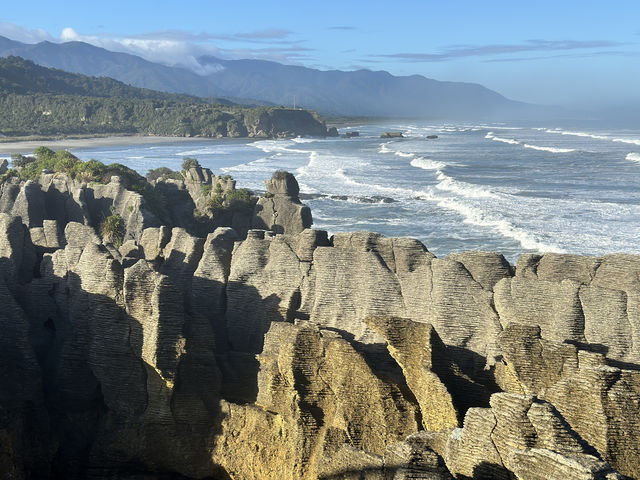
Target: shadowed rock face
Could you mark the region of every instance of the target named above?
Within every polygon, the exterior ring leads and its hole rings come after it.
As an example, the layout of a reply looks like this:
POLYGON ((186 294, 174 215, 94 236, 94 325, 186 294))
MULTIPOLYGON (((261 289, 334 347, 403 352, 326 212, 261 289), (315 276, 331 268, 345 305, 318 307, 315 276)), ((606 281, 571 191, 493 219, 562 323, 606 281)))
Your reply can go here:
MULTIPOLYGON (((93 203, 103 199, 124 207, 140 199, 113 182, 90 194, 59 178, 45 179, 42 184, 4 185, 0 201, 12 214, 0 213, 0 458, 0 471, 12 478, 141 478, 328 479, 357 478, 406 479, 531 478, 609 479, 640 476, 640 385, 637 341, 640 261, 636 255, 611 255, 599 258, 564 255, 522 256, 515 270, 498 253, 466 252, 438 259, 416 240, 389 238, 368 231, 333 235, 305 228, 296 234, 250 229, 245 237, 230 228, 219 228, 201 238, 181 227, 147 226, 139 202, 131 213, 131 238, 119 248, 101 242, 91 223, 93 203)), ((292 176, 278 174, 267 184, 274 197, 290 198, 298 192, 292 176)))

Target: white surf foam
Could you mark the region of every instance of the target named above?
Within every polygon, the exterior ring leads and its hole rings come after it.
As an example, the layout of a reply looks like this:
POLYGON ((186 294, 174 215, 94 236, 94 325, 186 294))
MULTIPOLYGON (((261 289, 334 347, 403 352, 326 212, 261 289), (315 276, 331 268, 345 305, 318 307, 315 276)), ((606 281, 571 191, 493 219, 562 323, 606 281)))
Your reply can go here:
POLYGON ((546 147, 528 144, 524 143, 523 145, 524 147, 541 151, 545 151, 553 153, 568 153, 573 152, 576 150, 574 149, 562 148, 550 147, 546 147))
POLYGON ((537 239, 533 234, 521 228, 516 227, 505 219, 495 217, 487 213, 486 208, 479 208, 465 204, 456 199, 450 198, 443 198, 432 193, 428 197, 428 199, 436 202, 440 207, 457 213, 463 217, 463 222, 469 224, 493 230, 503 236, 517 241, 523 248, 531 250, 536 250, 540 252, 547 252, 566 253, 563 249, 554 244, 546 243, 537 239))
POLYGON ((569 136, 573 136, 589 138, 604 140, 609 140, 610 138, 606 136, 588 133, 586 132, 566 131, 559 129, 546 129, 545 131, 546 133, 559 134, 569 136))
POLYGON ((626 155, 626 160, 632 161, 640 163, 640 153, 630 153, 626 155))
POLYGON ((388 148, 387 145, 394 142, 386 142, 381 144, 379 149, 378 152, 383 154, 386 153, 394 153, 394 151, 388 148))
POLYGON ((393 153, 397 156, 405 158, 410 158, 415 157, 415 154, 413 153, 404 152, 400 151, 397 151, 393 153))
POLYGON ((227 155, 231 154, 231 152, 217 148, 206 147, 204 148, 198 149, 179 152, 175 153, 175 156, 186 156, 207 155, 215 154, 218 155, 227 155))
POLYGON ((619 138, 613 138, 612 141, 614 142, 630 144, 636 145, 640 146, 640 139, 619 138))
POLYGON ((418 157, 411 160, 410 165, 414 167, 426 170, 439 170, 447 166, 444 162, 436 161, 423 157, 418 157))
POLYGON ((292 141, 299 144, 309 143, 316 142, 320 141, 322 139, 314 138, 309 138, 301 137, 297 137, 290 140, 292 141))
POLYGON ((249 144, 267 153, 275 153, 280 152, 305 154, 311 152, 308 150, 303 150, 299 149, 291 148, 296 143, 291 140, 262 140, 264 141, 259 141, 249 144))
POLYGON ((504 143, 515 145, 521 145, 526 148, 554 153, 567 153, 574 152, 575 149, 552 147, 541 146, 529 144, 518 141, 514 139, 504 138, 495 136, 494 132, 488 132, 485 136, 485 138, 504 143))
POLYGON ((596 139, 601 140, 606 140, 618 143, 623 143, 636 145, 640 146, 640 139, 635 138, 619 137, 612 137, 604 135, 575 131, 566 131, 558 129, 553 130, 546 130, 547 133, 566 135, 596 139))
POLYGON ((500 198, 495 193, 483 187, 456 180, 449 176, 448 176, 438 169, 437 177, 439 182, 436 186, 437 189, 451 192, 463 197, 472 198, 500 198))
POLYGON ((490 139, 496 141, 515 145, 519 145, 520 143, 519 141, 512 139, 504 138, 495 136, 494 132, 488 132, 485 136, 486 139, 490 139))

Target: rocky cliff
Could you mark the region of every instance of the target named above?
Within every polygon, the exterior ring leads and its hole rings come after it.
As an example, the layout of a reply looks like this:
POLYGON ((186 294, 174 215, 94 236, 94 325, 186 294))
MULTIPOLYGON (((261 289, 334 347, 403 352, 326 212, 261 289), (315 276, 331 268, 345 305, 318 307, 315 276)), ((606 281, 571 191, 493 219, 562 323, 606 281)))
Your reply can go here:
MULTIPOLYGON (((4 186, 0 204, 0 258, 0 470, 6 478, 239 479, 544 479, 611 479, 640 476, 640 353, 635 342, 640 324, 640 257, 621 254, 595 258, 558 254, 523 255, 514 268, 497 253, 465 252, 438 259, 418 241, 364 232, 334 234, 307 228, 280 231, 251 229, 244 234, 222 226, 201 237, 180 226, 168 226, 146 213, 138 198, 113 181, 91 197, 87 187, 76 191, 61 179, 44 178, 38 183, 4 186), (91 204, 102 197, 138 220, 127 223, 128 240, 119 248, 101 240, 91 223, 91 204)), ((267 185, 274 198, 298 196, 293 177, 278 173, 267 185)))

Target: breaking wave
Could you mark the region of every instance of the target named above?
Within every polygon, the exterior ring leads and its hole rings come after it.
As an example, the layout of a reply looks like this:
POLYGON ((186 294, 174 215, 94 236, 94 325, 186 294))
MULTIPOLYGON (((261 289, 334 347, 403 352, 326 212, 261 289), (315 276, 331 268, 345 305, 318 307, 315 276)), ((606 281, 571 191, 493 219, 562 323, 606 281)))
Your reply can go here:
POLYGON ((546 147, 533 145, 524 143, 523 145, 524 147, 541 151, 547 151, 553 153, 566 153, 573 152, 576 150, 574 149, 561 148, 551 147, 546 147))
POLYGON ((447 165, 444 163, 439 161, 435 161, 424 157, 418 157, 411 160, 410 164, 411 166, 425 170, 439 170, 445 167, 447 165))
POLYGON ((541 146, 524 143, 513 139, 498 137, 492 132, 488 132, 485 136, 485 138, 509 144, 516 145, 521 145, 526 148, 554 153, 567 153, 574 152, 575 149, 552 147, 541 146))
POLYGON ((505 138, 495 136, 493 132, 488 132, 485 136, 486 139, 489 139, 500 142, 505 143, 517 145, 521 144, 520 143, 520 142, 516 140, 505 138))

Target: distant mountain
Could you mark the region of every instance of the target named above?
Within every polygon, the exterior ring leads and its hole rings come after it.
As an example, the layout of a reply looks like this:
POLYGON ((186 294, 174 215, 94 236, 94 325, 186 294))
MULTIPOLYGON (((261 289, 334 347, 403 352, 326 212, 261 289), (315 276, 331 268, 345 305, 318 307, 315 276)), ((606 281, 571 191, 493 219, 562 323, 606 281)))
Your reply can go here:
POLYGON ((129 54, 113 52, 81 42, 24 44, 0 37, 0 56, 18 55, 42 65, 87 75, 111 77, 134 86, 177 93, 183 93, 205 97, 221 97, 250 98, 278 105, 291 105, 295 99, 299 106, 315 109, 323 114, 452 118, 510 118, 535 113, 537 107, 509 100, 501 95, 478 84, 438 81, 417 75, 398 77, 383 71, 322 71, 304 67, 284 65, 274 62, 255 60, 225 60, 206 56, 198 59, 202 66, 218 66, 213 74, 199 75, 187 69, 157 64, 129 54))
POLYGON ((37 94, 72 95, 107 98, 134 99, 140 100, 145 99, 195 103, 219 103, 231 106, 231 101, 225 100, 211 99, 207 100, 191 95, 175 94, 130 86, 122 82, 106 77, 92 77, 85 75, 67 72, 59 69, 43 67, 29 60, 14 56, 0 58, 0 94, 16 94, 20 95, 37 94))

